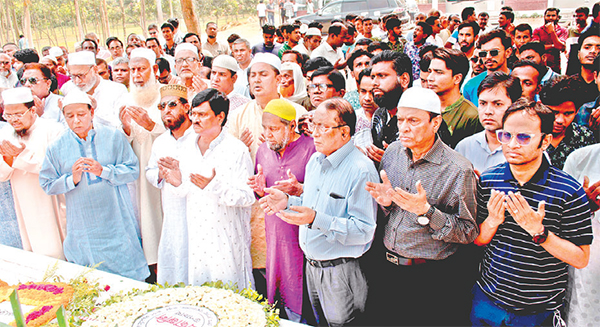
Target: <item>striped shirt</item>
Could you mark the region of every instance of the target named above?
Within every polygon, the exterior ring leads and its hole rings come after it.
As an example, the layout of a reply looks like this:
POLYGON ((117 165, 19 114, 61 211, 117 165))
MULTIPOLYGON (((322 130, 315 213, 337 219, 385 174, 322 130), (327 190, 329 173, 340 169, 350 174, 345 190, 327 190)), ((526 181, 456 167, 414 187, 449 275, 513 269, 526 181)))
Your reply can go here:
MULTIPOLYGON (((500 305, 514 311, 539 312, 554 310, 561 307, 567 286, 568 264, 554 257, 541 246, 534 243, 531 235, 519 226, 507 210, 505 219, 486 248, 481 268, 481 275, 478 282, 483 291, 500 305)), ((480 224, 488 217, 487 205, 492 189, 504 192, 520 192, 533 210, 537 210, 540 201, 545 201, 545 216, 543 222, 544 227, 559 237, 580 246, 591 244, 592 239, 591 216, 587 197, 582 187, 573 177, 549 164, 544 156, 542 164, 530 181, 521 186, 513 176, 508 163, 503 163, 493 167, 482 174, 479 184, 477 198, 478 210, 477 219, 480 224)))

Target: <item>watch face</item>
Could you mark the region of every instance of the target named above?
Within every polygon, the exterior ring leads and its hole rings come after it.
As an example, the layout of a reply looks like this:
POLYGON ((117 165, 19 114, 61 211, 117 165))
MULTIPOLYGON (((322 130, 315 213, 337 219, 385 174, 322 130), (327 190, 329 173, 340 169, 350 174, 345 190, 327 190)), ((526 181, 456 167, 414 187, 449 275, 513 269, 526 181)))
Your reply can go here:
POLYGON ((540 244, 545 242, 547 238, 547 235, 543 234, 538 234, 533 237, 533 242, 537 244, 540 244))
POLYGON ((417 222, 421 225, 425 226, 425 225, 429 224, 430 219, 424 216, 420 216, 417 218, 417 222))

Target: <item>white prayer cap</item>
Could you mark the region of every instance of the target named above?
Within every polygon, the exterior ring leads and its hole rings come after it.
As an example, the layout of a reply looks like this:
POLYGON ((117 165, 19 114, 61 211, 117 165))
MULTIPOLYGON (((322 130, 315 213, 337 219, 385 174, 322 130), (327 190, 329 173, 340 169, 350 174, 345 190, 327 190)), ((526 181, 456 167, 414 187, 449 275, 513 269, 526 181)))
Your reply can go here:
POLYGON ((186 51, 184 50, 190 51, 196 54, 196 57, 198 57, 198 48, 192 44, 190 43, 182 43, 178 45, 177 46, 175 50, 175 57, 181 51, 186 51))
POLYGON ((71 65, 85 65, 92 66, 96 65, 96 60, 95 55, 93 52, 89 51, 81 51, 77 52, 71 53, 68 56, 68 64, 71 65))
POLYGON ((156 55, 154 51, 150 49, 144 48, 136 48, 131 51, 129 58, 130 60, 136 58, 142 58, 147 59, 151 66, 156 64, 156 55))
POLYGON ((58 63, 56 57, 55 57, 51 55, 47 55, 47 56, 42 57, 42 59, 48 59, 52 61, 56 64, 58 63))
POLYGON ((441 104, 440 100, 438 96, 435 92, 430 89, 419 87, 412 87, 404 91, 398 103, 397 107, 413 108, 422 110, 438 114, 441 114, 441 104))
POLYGON ((92 106, 92 102, 90 98, 87 94, 80 90, 76 88, 75 88, 71 90, 70 90, 66 96, 62 99, 62 108, 66 107, 67 105, 76 104, 86 104, 92 106))
POLYGON ((248 68, 250 70, 252 66, 257 63, 265 63, 270 65, 279 71, 281 70, 281 61, 278 56, 270 53, 257 53, 252 60, 248 68))
POLYGON ((33 102, 33 96, 30 88, 26 87, 19 87, 8 89, 2 92, 2 98, 5 106, 6 105, 21 104, 33 102))
POLYGON ((213 59, 212 64, 213 67, 218 67, 230 70, 236 73, 239 68, 236 60, 232 57, 228 55, 224 55, 219 55, 213 59))
POLYGON ((306 32, 305 36, 320 36, 322 35, 320 30, 318 28, 312 27, 313 28, 308 28, 308 30, 306 32))
POLYGON ((307 24, 301 24, 300 29, 300 33, 303 34, 307 33, 307 32, 309 28, 307 24))
POLYGON ((64 54, 63 50, 59 47, 51 47, 49 50, 49 55, 55 58, 57 58, 63 55, 64 54))

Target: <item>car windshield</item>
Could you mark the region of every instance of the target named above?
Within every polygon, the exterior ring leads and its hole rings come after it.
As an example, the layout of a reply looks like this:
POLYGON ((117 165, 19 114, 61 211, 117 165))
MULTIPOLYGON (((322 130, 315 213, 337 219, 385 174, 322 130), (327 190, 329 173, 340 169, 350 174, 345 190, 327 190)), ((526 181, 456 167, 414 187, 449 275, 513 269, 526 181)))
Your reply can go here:
POLYGON ((341 11, 341 2, 336 2, 330 4, 322 10, 322 14, 339 14, 341 11))

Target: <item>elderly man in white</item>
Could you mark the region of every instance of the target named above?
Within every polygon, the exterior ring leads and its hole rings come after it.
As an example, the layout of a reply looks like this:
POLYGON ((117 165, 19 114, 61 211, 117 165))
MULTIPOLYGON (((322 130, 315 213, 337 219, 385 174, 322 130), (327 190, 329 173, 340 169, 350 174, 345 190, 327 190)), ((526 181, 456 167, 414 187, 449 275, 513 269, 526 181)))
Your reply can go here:
POLYGON ((175 50, 175 66, 177 75, 179 79, 178 84, 186 86, 188 90, 188 99, 193 99, 194 95, 208 87, 209 81, 201 77, 200 70, 202 66, 198 53, 198 49, 191 43, 182 43, 177 46, 175 50))
MULTIPOLYGON (((131 143, 132 147, 140 162, 140 171, 144 172, 151 154, 152 144, 157 137, 165 131, 160 112, 157 107, 160 100, 159 84, 156 80, 157 65, 155 63, 155 54, 151 49, 137 48, 130 53, 130 95, 134 104, 121 107, 119 116, 124 131, 131 143)), ((136 183, 136 201, 138 205, 144 252, 149 265, 157 264, 157 255, 162 225, 162 212, 160 191, 154 187, 144 178, 140 178, 136 183)))

